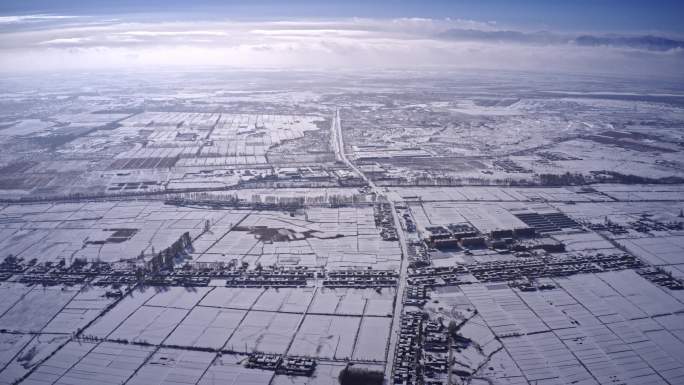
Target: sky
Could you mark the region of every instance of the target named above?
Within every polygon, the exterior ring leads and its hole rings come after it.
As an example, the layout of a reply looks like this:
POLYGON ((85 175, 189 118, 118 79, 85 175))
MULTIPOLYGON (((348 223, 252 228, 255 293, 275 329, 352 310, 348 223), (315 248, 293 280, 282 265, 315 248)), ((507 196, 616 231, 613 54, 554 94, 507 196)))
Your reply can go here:
POLYGON ((511 70, 683 77, 684 63, 684 1, 588 0, 453 0, 419 1, 297 0, 201 1, 155 0, 83 1, 3 0, 0 4, 0 72, 120 69, 213 66, 230 68, 321 69, 339 68, 361 70, 429 68, 511 70))

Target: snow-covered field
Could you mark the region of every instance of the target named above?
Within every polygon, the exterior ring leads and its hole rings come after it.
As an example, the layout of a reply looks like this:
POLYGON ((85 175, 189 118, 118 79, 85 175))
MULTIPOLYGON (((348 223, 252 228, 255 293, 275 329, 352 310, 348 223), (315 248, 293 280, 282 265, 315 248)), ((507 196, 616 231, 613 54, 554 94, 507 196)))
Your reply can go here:
POLYGON ((684 292, 674 284, 684 278, 684 155, 682 94, 675 83, 639 82, 608 78, 488 74, 478 78, 459 72, 444 76, 387 72, 380 76, 260 72, 207 72, 103 76, 74 74, 71 84, 48 78, 0 79, 0 116, 0 260, 0 312, 0 385, 178 384, 191 385, 334 385, 346 364, 391 374, 393 368, 421 366, 420 375, 453 384, 491 385, 574 384, 684 384, 684 292), (595 258, 626 253, 637 257, 648 270, 586 261, 582 275, 568 267, 555 276, 507 281, 474 271, 479 265, 506 262, 506 273, 521 272, 528 261, 567 267, 573 257, 595 258), (259 353, 316 359, 316 369, 309 377, 245 367, 249 357, 259 353), (427 227, 470 224, 487 246, 434 242, 427 227), (145 265, 187 233, 192 244, 174 257, 175 272, 145 265), (349 277, 364 277, 377 270, 392 270, 399 283, 389 287, 366 280, 336 282, 331 271, 350 270, 349 277), (65 267, 84 262, 101 262, 114 269, 67 273, 76 283, 66 284, 65 267), (421 326, 402 341, 401 316, 419 310, 421 326), (499 232, 537 226, 543 236, 499 232), (420 349, 420 359, 401 362, 397 353, 420 349), (386 201, 393 201, 398 220, 377 208, 386 201), (120 279, 121 286, 98 286, 100 278, 120 279), (63 282, 40 275, 55 270, 63 282), (279 278, 297 271, 303 279, 279 278), (420 265, 444 270, 414 271, 420 265))

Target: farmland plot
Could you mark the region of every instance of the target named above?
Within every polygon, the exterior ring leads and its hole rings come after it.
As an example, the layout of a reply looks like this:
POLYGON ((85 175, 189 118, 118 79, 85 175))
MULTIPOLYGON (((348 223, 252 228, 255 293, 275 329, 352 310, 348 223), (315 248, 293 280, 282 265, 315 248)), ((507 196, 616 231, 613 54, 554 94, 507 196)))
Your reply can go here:
POLYGON ((83 343, 78 346, 73 345, 79 343, 70 343, 30 376, 25 383, 32 384, 52 384, 59 385, 92 384, 96 383, 100 384, 113 385, 124 383, 143 363, 152 352, 152 348, 148 347, 124 344, 103 342, 98 344, 83 343))
POLYGON ((78 289, 69 289, 58 287, 40 287, 36 286, 12 306, 0 319, 0 329, 39 332, 51 321, 78 292, 78 289))
POLYGON ((351 317, 316 315, 307 315, 301 327, 296 336, 288 354, 295 355, 335 359, 350 359, 354 348, 354 343, 361 319, 360 317, 351 317))
POLYGON ((212 308, 212 307, 196 306, 165 341, 166 345, 181 346, 202 347, 216 349, 222 348, 241 322, 247 312, 243 310, 212 308))
POLYGON ((237 288, 215 287, 200 303, 200 305, 205 306, 218 307, 236 309, 250 309, 260 296, 264 293, 264 289, 260 288, 237 288))
POLYGON ((297 329, 301 316, 297 314, 256 311, 250 311, 227 343, 226 348, 230 350, 241 352, 250 352, 255 351, 268 353, 283 354, 285 353, 297 329))
POLYGON ((113 310, 108 312, 98 319, 85 331, 85 335, 105 338, 137 310, 148 300, 155 295, 155 290, 148 288, 144 290, 133 290, 120 301, 113 310))
POLYGON ((388 336, 391 322, 391 318, 371 317, 363 317, 358 334, 352 358, 365 361, 384 361, 387 347, 388 336))
POLYGON ((126 384, 131 385, 175 385, 179 384, 188 385, 195 385, 205 371, 213 361, 215 354, 211 353, 171 349, 164 348, 154 353, 126 384))
POLYGON ((2 338, 2 362, 0 362, 0 385, 7 385, 13 384, 17 380, 21 378, 40 363, 63 345, 67 343, 69 339, 69 335, 39 334, 35 335, 29 334, 4 334, 2 338))
POLYGON ((262 370, 245 368, 242 363, 247 358, 244 356, 228 354, 223 354, 210 366, 197 384, 200 385, 268 385, 274 375, 274 372, 262 370))
POLYGON ((138 309, 115 330, 109 336, 109 338, 130 341, 144 342, 154 344, 160 344, 175 329, 178 324, 187 314, 189 310, 181 309, 143 306, 138 309))

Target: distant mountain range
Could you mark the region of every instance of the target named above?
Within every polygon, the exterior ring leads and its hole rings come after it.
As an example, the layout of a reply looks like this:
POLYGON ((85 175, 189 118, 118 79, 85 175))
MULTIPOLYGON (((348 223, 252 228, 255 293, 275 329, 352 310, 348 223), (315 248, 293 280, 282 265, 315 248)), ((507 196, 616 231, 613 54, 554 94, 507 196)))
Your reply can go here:
POLYGON ((606 46, 630 48, 654 51, 666 51, 684 48, 684 41, 664 37, 649 35, 628 36, 614 35, 584 35, 574 36, 557 34, 545 31, 530 33, 508 30, 489 31, 469 29, 451 29, 437 35, 438 38, 452 40, 492 42, 509 42, 525 44, 573 44, 581 46, 606 46))

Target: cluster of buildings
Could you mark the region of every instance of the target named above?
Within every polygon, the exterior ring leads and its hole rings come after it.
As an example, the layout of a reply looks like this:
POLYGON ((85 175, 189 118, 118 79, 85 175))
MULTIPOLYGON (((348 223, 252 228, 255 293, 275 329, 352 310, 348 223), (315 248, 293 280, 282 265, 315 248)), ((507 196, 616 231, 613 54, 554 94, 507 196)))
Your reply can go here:
POLYGON ((604 271, 637 268, 642 267, 643 263, 637 258, 628 254, 607 254, 597 253, 589 255, 573 255, 558 257, 551 256, 538 258, 520 258, 513 260, 483 262, 466 265, 468 272, 481 281, 485 282, 494 281, 513 281, 549 277, 560 277, 583 273, 596 273, 604 271))
POLYGON ((425 316, 422 312, 407 312, 401 315, 400 326, 400 334, 395 353, 393 371, 393 384, 400 385, 417 385, 421 383, 422 377, 422 371, 419 363, 422 352, 420 338, 421 338, 422 326, 425 316))
MULTIPOLYGON (((170 271, 162 272, 152 277, 168 286, 207 286, 211 280, 216 279, 224 280, 227 287, 304 287, 308 284, 307 280, 315 278, 315 270, 305 267, 264 267, 258 266, 252 270, 248 270, 242 266, 238 267, 237 263, 223 264, 219 263, 213 264, 187 263, 170 271)), ((147 284, 150 279, 146 277, 145 281, 147 284)))
POLYGON ((399 276, 397 272, 393 270, 372 270, 339 270, 327 272, 327 276, 323 283, 324 286, 334 288, 365 288, 388 287, 393 287, 397 285, 399 276))
POLYGON ((284 356, 273 354, 253 353, 248 356, 244 367, 275 371, 275 373, 293 376, 311 376, 315 370, 316 366, 316 360, 306 357, 284 356))
POLYGON ((566 251, 563 243, 548 237, 536 237, 534 228, 522 228, 511 230, 494 230, 488 235, 483 235, 473 228, 468 225, 456 224, 451 224, 446 227, 442 226, 432 226, 426 227, 427 236, 426 240, 427 244, 436 249, 445 250, 463 249, 465 250, 489 248, 502 251, 520 252, 530 250, 541 249, 550 253, 566 251))
POLYGON ((683 281, 674 277, 669 273, 665 271, 660 268, 654 267, 646 267, 644 268, 635 270, 637 273, 646 279, 660 286, 666 287, 671 290, 684 290, 684 286, 683 281))
POLYGON ((381 233, 380 234, 383 240, 390 241, 394 241, 398 240, 397 231, 394 222, 391 205, 388 203, 379 203, 374 206, 374 215, 375 225, 381 229, 381 233))
POLYGON ((16 276, 16 281, 30 285, 35 284, 40 284, 45 286, 66 285, 74 285, 79 284, 98 276, 106 274, 110 274, 112 270, 110 265, 106 263, 88 263, 83 260, 77 259, 67 267, 66 260, 63 259, 56 263, 50 262, 38 263, 35 259, 27 262, 20 258, 9 256, 0 264, 0 281, 4 281, 16 276))
POLYGON ((409 266, 413 268, 420 267, 429 266, 431 263, 430 253, 428 248, 424 242, 412 240, 409 243, 407 248, 408 252, 407 258, 409 262, 409 266))
POLYGON ((413 306, 422 307, 426 303, 429 298, 429 294, 428 289, 426 285, 420 284, 409 284, 406 288, 403 304, 407 306, 413 306))
POLYGON ((321 167, 311 166, 305 166, 301 167, 281 167, 275 168, 275 175, 278 180, 301 180, 303 179, 312 182, 329 182, 331 179, 329 172, 321 167))
POLYGON ((516 281, 509 282, 510 286, 518 288, 519 290, 528 292, 540 290, 550 290, 555 288, 556 286, 548 282, 540 283, 533 279, 526 279, 528 278, 516 281))
POLYGON ((178 286, 193 287, 208 286, 212 280, 223 280, 226 287, 308 287, 314 279, 320 279, 324 287, 337 288, 365 288, 396 287, 400 275, 394 270, 353 269, 327 271, 323 269, 314 269, 303 266, 294 267, 258 266, 253 269, 234 263, 225 264, 221 263, 210 264, 196 263, 189 263, 169 269, 165 265, 155 270, 149 270, 144 267, 150 263, 132 261, 114 264, 78 261, 69 266, 63 261, 57 264, 49 262, 26 264, 23 260, 8 256, 0 265, 0 281, 9 279, 28 284, 41 284, 46 286, 61 285, 70 285, 88 282, 93 285, 119 287, 135 285, 139 283, 150 286, 178 286))
POLYGON ((652 219, 647 214, 643 214, 639 219, 635 221, 630 223, 631 228, 638 232, 645 233, 649 233, 653 231, 676 231, 684 229, 684 223, 680 221, 675 221, 666 223, 652 219))
POLYGON ((669 222, 665 223, 651 218, 646 214, 643 214, 640 218, 635 221, 630 222, 626 224, 622 224, 611 221, 607 216, 602 223, 586 223, 585 225, 589 228, 595 231, 602 231, 609 232, 614 235, 618 235, 627 234, 630 229, 640 233, 649 234, 654 231, 678 231, 684 229, 684 222, 678 221, 669 222))
POLYGON ((235 287, 303 287, 307 286, 307 280, 314 278, 314 271, 307 268, 299 269, 274 269, 247 270, 237 271, 237 274, 232 274, 226 277, 226 286, 235 287))
POLYGON ((469 283, 462 280, 462 275, 466 273, 458 271, 458 267, 442 267, 438 268, 430 268, 413 270, 409 272, 409 277, 407 281, 409 285, 420 285, 429 287, 453 285, 469 283), (420 273, 427 270, 432 272, 430 273, 420 273))
POLYGON ((628 232, 627 228, 620 224, 611 221, 606 217, 604 223, 586 223, 587 227, 594 231, 600 231, 609 232, 614 235, 618 235, 627 234, 628 232))
POLYGON ((519 165, 513 161, 509 159, 502 159, 493 161, 493 166, 505 172, 510 173, 532 173, 533 171, 525 168, 519 165))
POLYGON ((470 345, 470 340, 457 334, 454 328, 444 326, 441 321, 430 320, 428 313, 418 312, 405 312, 401 318, 399 341, 395 353, 392 382, 396 385, 443 385, 447 383, 448 373, 450 369, 449 352, 450 348, 461 349, 470 345))
POLYGON ((453 266, 414 268, 408 270, 407 286, 403 301, 404 305, 421 307, 427 302, 430 297, 430 289, 437 286, 442 286, 462 284, 468 284, 471 282, 463 280, 464 275, 468 273, 467 269, 462 265, 455 265, 453 266))
POLYGON ((265 268, 259 266, 252 270, 236 267, 236 264, 224 265, 217 265, 212 268, 195 266, 190 263, 176 269, 145 277, 145 284, 172 286, 207 286, 211 280, 216 279, 224 280, 227 287, 306 287, 309 280, 314 279, 316 275, 314 270, 306 267, 284 268, 269 267, 265 268))
POLYGON ((558 152, 542 151, 535 153, 540 157, 546 160, 551 161, 559 161, 578 160, 582 160, 582 158, 574 156, 569 155, 564 153, 558 152))
POLYGON ((446 226, 431 226, 425 227, 425 240, 430 246, 438 249, 463 248, 475 248, 486 247, 486 238, 480 234, 477 230, 468 224, 451 224, 446 226))
POLYGON ((35 284, 40 284, 46 286, 66 285, 70 286, 86 282, 87 276, 82 274, 72 274, 60 272, 47 271, 42 273, 38 272, 31 272, 23 274, 19 279, 19 282, 30 285, 35 284))
POLYGON ((404 221, 405 227, 407 232, 412 233, 416 232, 416 225, 412 218, 410 213, 406 212, 402 213, 402 217, 404 221))
MULTIPOLYGON (((531 283, 535 278, 558 277, 584 273, 595 273, 605 271, 639 268, 644 267, 643 261, 629 254, 621 253, 606 254, 600 253, 593 254, 531 257, 523 257, 510 260, 501 260, 485 262, 478 262, 464 265, 460 264, 452 266, 409 268, 407 281, 408 285, 404 301, 405 305, 422 306, 429 298, 429 291, 431 287, 472 283, 472 278, 467 279, 471 275, 479 281, 484 282, 509 281, 516 286, 527 290, 548 289, 548 287, 539 287, 531 283)), ((662 271, 652 268, 644 268, 637 271, 648 279, 669 288, 677 289, 681 287, 681 282, 662 271)))
POLYGON ((538 237, 540 238, 519 239, 515 240, 510 238, 493 242, 493 248, 498 249, 509 250, 516 253, 519 257, 523 253, 541 250, 547 253, 560 253, 565 251, 565 245, 564 243, 549 237, 538 237))

